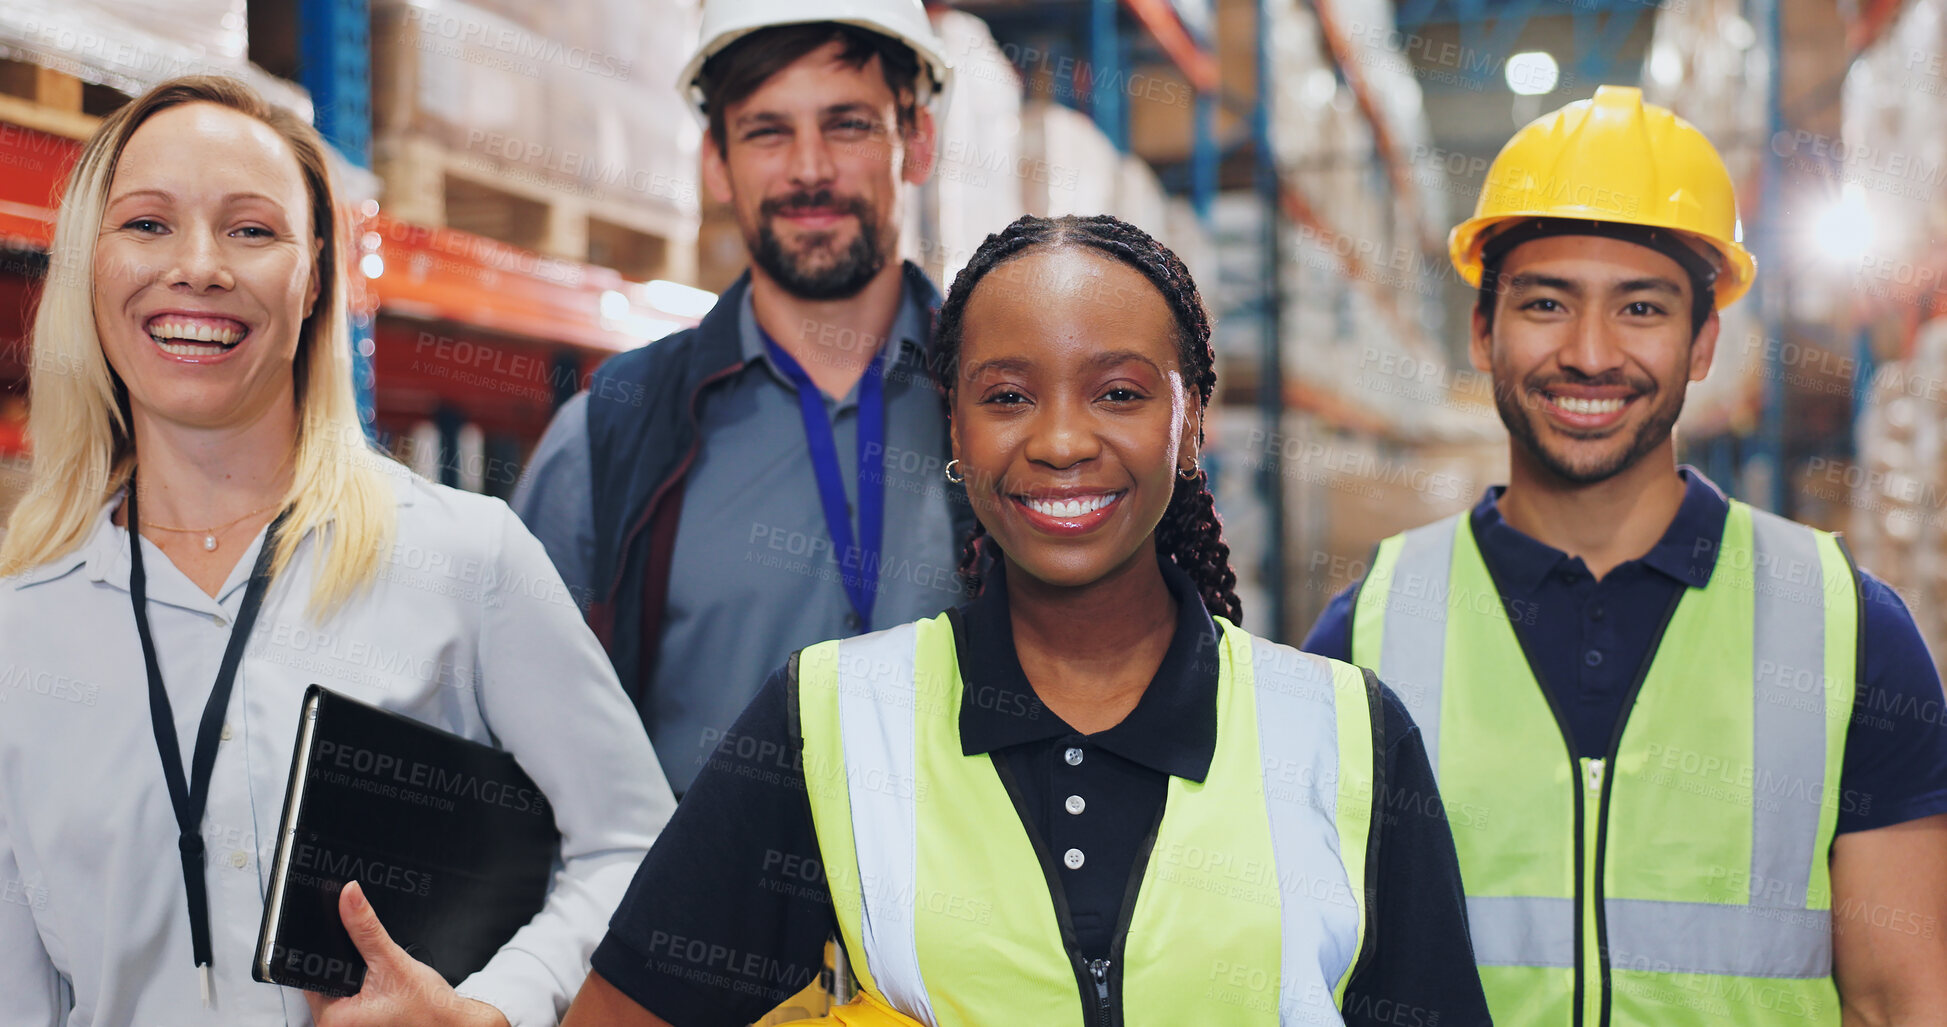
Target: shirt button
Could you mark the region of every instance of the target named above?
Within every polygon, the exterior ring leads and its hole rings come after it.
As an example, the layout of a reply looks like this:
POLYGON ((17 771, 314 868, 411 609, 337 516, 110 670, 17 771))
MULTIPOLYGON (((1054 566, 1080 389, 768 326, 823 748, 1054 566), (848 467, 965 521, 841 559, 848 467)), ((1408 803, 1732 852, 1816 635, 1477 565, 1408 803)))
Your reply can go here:
POLYGON ((1081 764, 1083 760, 1083 751, 1077 747, 1068 747, 1064 754, 1064 758, 1067 764, 1071 766, 1077 766, 1081 764))
POLYGON ((1080 869, 1086 860, 1083 852, 1076 848, 1071 848, 1063 855, 1064 865, 1071 870, 1080 869))
POLYGON ((247 860, 247 854, 241 850, 237 850, 232 853, 229 861, 232 866, 240 869, 246 866, 247 860))
POLYGON ((225 741, 231 740, 233 735, 232 726, 228 723, 224 723, 221 728, 220 733, 220 740, 225 741))
POLYGON ((846 614, 844 624, 849 631, 858 632, 862 627, 863 623, 857 612, 850 612, 846 614))
POLYGON ((1603 620, 1605 613, 1605 609, 1602 603, 1597 603, 1591 607, 1589 615, 1592 620, 1603 620))
POLYGON ((1603 654, 1598 650, 1589 650, 1585 655, 1585 664, 1591 668, 1599 666, 1603 660, 1603 654))
POLYGON ((1064 806, 1068 813, 1072 815, 1078 815, 1085 811, 1086 805, 1085 799, 1078 795, 1071 795, 1066 800, 1064 806))
POLYGON ((225 616, 221 614, 213 614, 211 618, 214 625, 218 627, 222 627, 226 626, 228 622, 225 616))

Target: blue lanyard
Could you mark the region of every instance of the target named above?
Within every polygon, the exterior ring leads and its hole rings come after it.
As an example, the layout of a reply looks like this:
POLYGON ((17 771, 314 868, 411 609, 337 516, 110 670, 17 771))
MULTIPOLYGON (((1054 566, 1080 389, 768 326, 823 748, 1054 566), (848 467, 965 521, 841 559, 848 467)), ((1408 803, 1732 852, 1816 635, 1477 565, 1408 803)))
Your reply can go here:
POLYGON ((884 515, 884 412, 882 355, 875 355, 859 384, 856 474, 859 531, 855 542, 833 431, 821 391, 800 365, 760 327, 759 334, 772 361, 796 387, 809 451, 828 530, 838 559, 841 580, 862 628, 870 626, 879 575, 884 515))

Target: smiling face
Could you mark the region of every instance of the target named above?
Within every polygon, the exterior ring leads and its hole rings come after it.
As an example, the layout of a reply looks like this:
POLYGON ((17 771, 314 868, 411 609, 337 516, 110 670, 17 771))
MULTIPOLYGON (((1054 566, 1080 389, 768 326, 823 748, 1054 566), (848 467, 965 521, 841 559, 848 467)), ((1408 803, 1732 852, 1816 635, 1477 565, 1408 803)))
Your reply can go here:
POLYGON ((898 125, 898 104, 875 55, 857 68, 840 59, 845 43, 834 40, 783 68, 745 98, 724 108, 725 145, 704 147, 704 178, 715 199, 731 204, 754 265, 794 295, 819 301, 853 296, 896 258, 903 186, 925 182, 934 126, 928 111, 918 110, 912 135, 902 138, 898 125))
POLYGON ((316 242, 312 229, 309 197, 297 158, 272 128, 246 115, 206 102, 163 109, 143 123, 128 140, 113 174, 93 259, 95 324, 108 362, 125 385, 134 415, 197 429, 239 428, 258 423, 276 404, 293 404, 293 363, 302 324, 317 297, 316 242))
POLYGON ((994 269, 976 287, 965 308, 951 422, 954 455, 961 461, 974 511, 1014 567, 1049 585, 1073 587, 1094 583, 1141 560, 1154 560, 1154 532, 1170 502, 1177 469, 1193 462, 1201 404, 1184 380, 1177 343, 1178 326, 1166 300, 1141 272, 1085 245, 1039 248, 994 269))
POLYGON ((1529 241, 1510 250, 1500 265, 1501 281, 1491 328, 1479 312, 1474 315, 1471 357, 1475 369, 1492 372, 1497 408, 1515 443, 1515 458, 1566 485, 1590 485, 1606 480, 1640 464, 1649 454, 1669 449, 1689 381, 1701 380, 1709 369, 1719 324, 1714 313, 1692 340, 1690 281, 1678 262, 1648 247, 1605 237, 1563 235, 1529 241))

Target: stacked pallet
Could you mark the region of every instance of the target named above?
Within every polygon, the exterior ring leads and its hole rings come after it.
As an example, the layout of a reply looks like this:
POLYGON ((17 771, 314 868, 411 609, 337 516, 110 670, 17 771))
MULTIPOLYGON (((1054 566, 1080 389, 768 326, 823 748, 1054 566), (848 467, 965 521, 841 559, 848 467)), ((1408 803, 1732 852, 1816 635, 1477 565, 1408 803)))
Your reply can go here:
POLYGON ((375 0, 372 11, 374 163, 385 183, 384 205, 393 215, 416 223, 460 229, 552 256, 614 267, 630 279, 694 280, 699 213, 698 156, 702 130, 672 80, 694 42, 694 5, 677 0, 618 0, 550 6, 505 0, 375 0))
POLYGON ((163 80, 187 74, 221 74, 242 78, 268 99, 309 119, 313 110, 305 91, 250 64, 245 0, 9 0, 0 19, 0 93, 0 120, 72 138, 87 138, 97 118, 163 80))

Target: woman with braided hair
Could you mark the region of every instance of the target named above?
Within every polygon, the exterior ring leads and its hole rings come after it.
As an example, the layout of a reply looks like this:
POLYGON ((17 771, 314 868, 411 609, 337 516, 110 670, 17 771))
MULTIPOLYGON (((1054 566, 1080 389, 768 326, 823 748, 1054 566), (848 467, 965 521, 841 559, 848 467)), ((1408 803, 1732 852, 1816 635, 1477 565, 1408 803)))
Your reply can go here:
POLYGON ((748 1023, 815 974, 824 938, 835 932, 860 989, 820 1024, 978 1025, 1487 1024, 1469 941, 1454 847, 1418 734, 1397 699, 1368 673, 1247 634, 1219 521, 1197 457, 1215 378, 1209 318, 1184 264, 1147 234, 1111 217, 1026 218, 989 237, 958 277, 937 322, 934 367, 948 399, 953 455, 945 475, 964 486, 981 525, 960 561, 972 600, 933 619, 800 650, 727 734, 642 867, 600 948, 568 1024, 748 1023))

